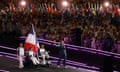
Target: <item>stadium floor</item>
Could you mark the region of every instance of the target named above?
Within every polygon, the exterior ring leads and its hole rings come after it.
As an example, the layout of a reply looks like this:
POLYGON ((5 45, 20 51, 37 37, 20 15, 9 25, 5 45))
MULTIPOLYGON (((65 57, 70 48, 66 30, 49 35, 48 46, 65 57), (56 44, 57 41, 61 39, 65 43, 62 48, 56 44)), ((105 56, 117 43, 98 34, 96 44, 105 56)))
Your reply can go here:
POLYGON ((54 65, 52 65, 49 67, 43 67, 28 69, 29 68, 25 69, 20 69, 18 68, 18 64, 17 60, 12 59, 1 55, 0 58, 0 72, 91 72, 84 69, 74 69, 69 67, 65 69, 63 68, 58 68, 54 65))

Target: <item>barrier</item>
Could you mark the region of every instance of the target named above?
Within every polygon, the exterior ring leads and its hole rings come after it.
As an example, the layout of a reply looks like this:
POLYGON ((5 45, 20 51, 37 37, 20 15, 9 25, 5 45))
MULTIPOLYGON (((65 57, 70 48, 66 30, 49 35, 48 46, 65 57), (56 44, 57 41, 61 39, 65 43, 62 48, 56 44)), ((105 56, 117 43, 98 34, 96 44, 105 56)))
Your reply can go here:
MULTIPOLYGON (((106 56, 113 56, 111 57, 119 58, 120 60, 120 54, 111 52, 104 51, 102 50, 98 50, 90 48, 78 46, 67 44, 65 44, 66 48, 74 50, 83 51, 85 51, 91 53, 98 54, 106 56)), ((55 42, 48 40, 42 39, 38 39, 40 43, 46 44, 49 45, 53 45, 54 47, 55 42)), ((23 40, 27 37, 23 36, 21 37, 19 38, 23 40)), ((120 45, 119 44, 119 46, 120 46, 120 45)), ((119 50, 120 50, 120 49, 119 48, 119 50)))
MULTIPOLYGON (((107 59, 109 63, 107 64, 109 64, 113 63, 113 67, 115 71, 116 70, 120 71, 120 63, 119 65, 120 61, 120 54, 111 52, 104 51, 102 50, 98 50, 90 48, 78 46, 67 44, 65 44, 66 47, 69 52, 69 56, 73 58, 70 59, 72 60, 88 64, 95 66, 101 69, 101 71, 104 64, 105 66, 104 62, 105 64, 106 58, 110 58, 112 59, 110 60, 114 62, 109 62, 109 59, 107 59), (72 55, 70 54, 75 53, 72 55), (77 55, 76 53, 77 51, 77 55), (76 59, 77 57, 77 61, 76 59)), ((56 46, 54 46, 56 42, 43 39, 38 39, 40 43, 42 43, 46 45, 48 45, 48 47, 53 46, 50 48, 54 47, 56 46)), ((25 40, 26 37, 20 37, 21 40, 25 40)), ((53 49, 51 51, 55 52, 53 50, 53 49)))

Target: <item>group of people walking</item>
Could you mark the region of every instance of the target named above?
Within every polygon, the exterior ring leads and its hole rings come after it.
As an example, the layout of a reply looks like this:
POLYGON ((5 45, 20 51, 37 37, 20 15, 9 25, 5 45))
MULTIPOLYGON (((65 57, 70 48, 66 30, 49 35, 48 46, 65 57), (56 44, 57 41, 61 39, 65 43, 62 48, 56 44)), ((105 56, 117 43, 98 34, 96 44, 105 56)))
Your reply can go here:
POLYGON ((36 66, 40 64, 46 64, 49 62, 46 60, 49 60, 49 55, 47 51, 46 49, 45 51, 44 45, 40 45, 42 46, 39 48, 38 47, 38 52, 36 53, 34 53, 31 47, 28 51, 25 51, 22 43, 20 43, 20 45, 17 50, 18 54, 17 52, 19 60, 19 68, 24 68, 26 66, 32 66, 30 67, 35 66, 36 66))
MULTIPOLYGON (((22 43, 20 43, 20 45, 17 50, 18 54, 17 52, 19 60, 19 68, 30 67, 38 67, 40 65, 50 65, 51 63, 52 62, 48 59, 50 59, 49 52, 45 49, 45 45, 44 44, 40 45, 39 49, 38 47, 38 52, 36 53, 34 53, 31 47, 28 51, 25 51, 22 43)), ((61 65, 61 61, 63 58, 63 67, 66 68, 66 61, 67 57, 66 48, 64 44, 64 41, 62 40, 59 42, 55 42, 54 44, 59 51, 58 55, 59 57, 57 64, 58 69, 61 65)))

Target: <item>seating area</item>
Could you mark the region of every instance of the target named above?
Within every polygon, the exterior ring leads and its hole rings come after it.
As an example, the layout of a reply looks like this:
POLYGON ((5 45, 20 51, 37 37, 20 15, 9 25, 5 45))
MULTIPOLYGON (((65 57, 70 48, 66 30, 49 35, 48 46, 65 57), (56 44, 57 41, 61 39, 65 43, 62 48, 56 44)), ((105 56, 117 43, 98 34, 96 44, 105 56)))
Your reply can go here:
POLYGON ((105 72, 109 72, 120 71, 120 16, 120 0, 1 0, 0 3, 0 72, 2 71, 9 72, 9 71, 16 72, 27 72, 25 71, 32 72, 98 72, 96 71, 105 72))
POLYGON ((107 12, 106 9, 100 10, 101 9, 95 10, 92 8, 85 8, 75 5, 74 5, 67 9, 62 11, 57 8, 58 7, 54 5, 56 4, 46 4, 44 3, 39 5, 41 5, 41 7, 36 8, 28 10, 18 11, 11 10, 7 8, 4 9, 0 11, 0 34, 16 34, 20 36, 27 36, 28 33, 31 27, 31 24, 35 24, 34 25, 37 35, 37 37, 40 38, 54 41, 55 40, 59 40, 64 39, 67 44, 68 42, 68 45, 71 41, 71 30, 75 28, 79 28, 82 30, 81 41, 81 46, 102 50, 102 43, 104 36, 106 32, 110 34, 114 40, 115 46, 112 52, 120 53, 119 52, 118 48, 119 50, 120 37, 119 39, 120 33, 119 17, 119 13, 116 13, 114 10, 112 11, 109 9, 107 12), (50 10, 51 11, 47 10, 50 6, 50 10), (44 5, 48 6, 47 7, 46 9, 44 5), (95 43, 94 41, 95 39, 95 43), (94 48, 93 46, 94 44, 94 48), (54 6, 51 6, 52 5, 54 6), (41 11, 42 10, 44 11, 41 11))

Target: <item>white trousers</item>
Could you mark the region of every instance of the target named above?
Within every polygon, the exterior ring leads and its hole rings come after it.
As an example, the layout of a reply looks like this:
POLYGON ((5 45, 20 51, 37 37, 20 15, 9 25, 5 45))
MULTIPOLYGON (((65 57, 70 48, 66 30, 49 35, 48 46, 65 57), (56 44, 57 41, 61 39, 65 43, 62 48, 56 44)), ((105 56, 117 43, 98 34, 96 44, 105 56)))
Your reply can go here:
POLYGON ((47 51, 45 54, 41 54, 42 60, 42 64, 46 64, 46 59, 45 58, 49 59, 49 55, 47 51))
POLYGON ((19 56, 19 68, 23 68, 24 67, 23 62, 23 56, 19 56))
POLYGON ((37 59, 36 57, 32 56, 31 59, 34 65, 36 65, 40 64, 40 63, 37 59))

